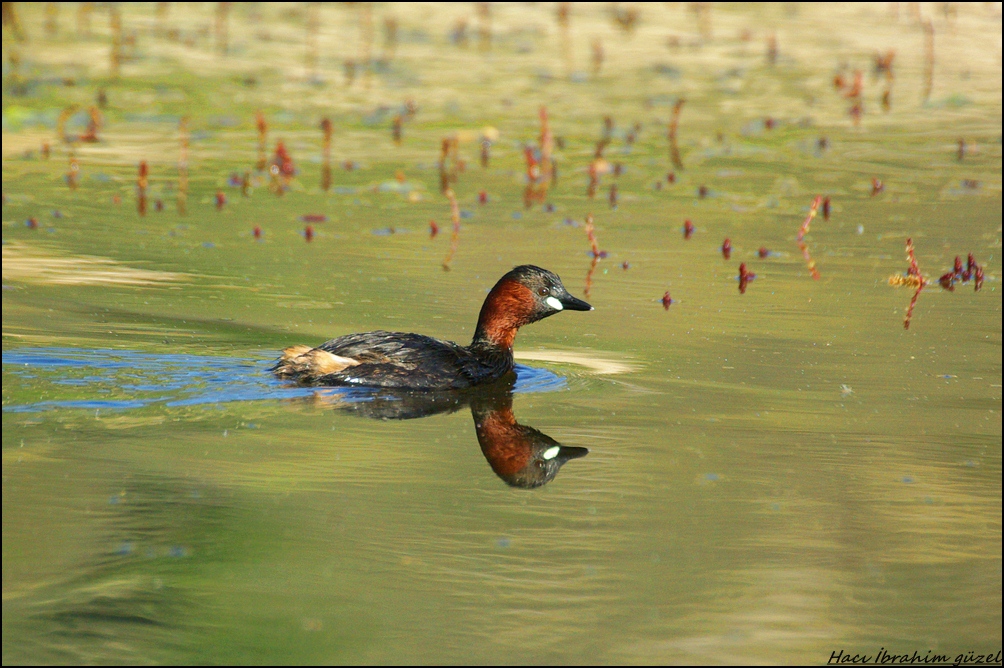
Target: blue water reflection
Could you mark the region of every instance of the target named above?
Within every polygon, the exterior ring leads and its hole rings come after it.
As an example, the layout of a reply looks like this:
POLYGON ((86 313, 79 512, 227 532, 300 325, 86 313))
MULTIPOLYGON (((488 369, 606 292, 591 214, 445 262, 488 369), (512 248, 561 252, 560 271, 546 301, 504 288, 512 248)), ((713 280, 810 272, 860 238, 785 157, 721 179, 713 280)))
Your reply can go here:
MULTIPOLYGON (((295 387, 274 378, 268 370, 274 360, 270 358, 222 357, 179 354, 160 354, 114 349, 23 348, 3 351, 2 360, 5 372, 25 379, 46 380, 75 394, 82 392, 95 395, 82 398, 3 405, 3 412, 36 412, 56 409, 125 410, 158 404, 174 407, 242 401, 274 400, 313 395, 318 388, 295 387), (104 399, 98 395, 114 395, 104 399)), ((516 364, 517 379, 513 391, 517 393, 547 392, 565 389, 568 385, 565 378, 547 370, 516 364)), ((324 388, 326 394, 337 393, 343 401, 371 401, 374 391, 364 388, 324 388)))

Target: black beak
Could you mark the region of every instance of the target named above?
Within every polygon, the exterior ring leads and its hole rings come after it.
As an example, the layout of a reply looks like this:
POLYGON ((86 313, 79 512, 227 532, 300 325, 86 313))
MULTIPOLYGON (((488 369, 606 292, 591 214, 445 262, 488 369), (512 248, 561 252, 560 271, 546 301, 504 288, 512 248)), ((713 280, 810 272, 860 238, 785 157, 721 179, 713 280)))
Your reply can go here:
POLYGON ((559 301, 565 310, 584 311, 589 311, 594 310, 592 306, 586 302, 572 296, 566 292, 565 294, 560 297, 559 301))
POLYGON ((558 454, 556 458, 562 464, 569 460, 576 459, 586 456, 589 452, 588 448, 572 446, 561 446, 558 454))

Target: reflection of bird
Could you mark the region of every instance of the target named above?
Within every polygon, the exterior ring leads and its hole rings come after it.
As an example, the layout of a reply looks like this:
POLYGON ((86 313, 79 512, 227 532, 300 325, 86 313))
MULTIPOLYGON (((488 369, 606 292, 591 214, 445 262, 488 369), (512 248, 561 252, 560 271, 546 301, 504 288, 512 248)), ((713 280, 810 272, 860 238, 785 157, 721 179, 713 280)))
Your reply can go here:
POLYGON ((519 328, 566 309, 582 311, 593 310, 589 304, 570 295, 555 273, 530 265, 522 265, 505 274, 491 290, 482 307, 472 343, 466 347, 451 342, 416 334, 380 331, 346 335, 329 341, 316 348, 300 345, 287 348, 272 370, 279 378, 289 378, 306 385, 347 385, 428 390, 441 389, 461 389, 495 381, 512 372, 514 366, 512 344, 519 328))
POLYGON ((441 413, 452 413, 470 404, 477 436, 482 451, 493 471, 510 486, 525 488, 539 487, 551 481, 566 461, 586 456, 587 448, 563 446, 538 430, 518 423, 513 413, 513 383, 511 377, 494 383, 466 390, 420 391, 390 388, 343 388, 318 390, 311 398, 314 402, 373 419, 396 420, 418 418, 441 413))
MULTIPOLYGON (((452 413, 462 409, 470 403, 470 391, 456 390, 412 390, 397 388, 354 388, 340 387, 316 390, 309 400, 316 405, 333 408, 367 418, 382 420, 405 420, 419 418, 442 413, 452 413)), ((511 384, 503 381, 497 384, 511 389, 511 384)))
POLYGON ((480 401, 480 397, 471 402, 471 407, 477 436, 483 453, 495 473, 510 486, 524 488, 539 487, 551 481, 566 461, 585 456, 588 452, 587 448, 562 446, 558 442, 534 428, 519 424, 512 411, 512 394, 490 396, 491 402, 480 401))

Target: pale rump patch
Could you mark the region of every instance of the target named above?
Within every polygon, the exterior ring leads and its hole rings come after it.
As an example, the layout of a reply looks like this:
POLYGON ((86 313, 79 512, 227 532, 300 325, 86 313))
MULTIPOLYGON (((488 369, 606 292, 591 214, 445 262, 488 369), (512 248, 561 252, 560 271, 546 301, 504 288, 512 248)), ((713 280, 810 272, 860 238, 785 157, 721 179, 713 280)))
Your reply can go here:
POLYGON ((335 373, 349 367, 357 365, 361 362, 351 358, 338 356, 318 348, 311 348, 305 345, 296 345, 284 349, 282 356, 274 372, 281 377, 295 377, 302 380, 312 380, 330 374, 335 373))
POLYGON ((312 350, 311 346, 301 345, 296 345, 285 348, 282 352, 281 362, 284 363, 288 362, 312 350))
POLYGON ((307 358, 311 367, 315 372, 316 375, 325 375, 337 372, 349 367, 358 365, 360 362, 354 359, 335 355, 319 349, 315 349, 299 357, 303 358, 307 358))

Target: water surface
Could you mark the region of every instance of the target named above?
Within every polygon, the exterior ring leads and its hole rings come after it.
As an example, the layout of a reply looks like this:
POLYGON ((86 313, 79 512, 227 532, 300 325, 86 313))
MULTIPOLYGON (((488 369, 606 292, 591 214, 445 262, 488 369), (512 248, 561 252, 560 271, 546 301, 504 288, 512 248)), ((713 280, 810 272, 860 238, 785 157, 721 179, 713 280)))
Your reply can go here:
MULTIPOLYGON (((998 651, 1001 637, 1001 91, 999 6, 930 8, 774 6, 756 9, 645 4, 632 30, 605 6, 572 6, 567 45, 551 5, 491 5, 491 46, 481 43, 476 7, 354 5, 320 8, 318 65, 312 73, 304 41, 311 8, 251 5, 231 9, 226 56, 216 40, 214 6, 122 7, 125 55, 117 81, 109 73, 107 16, 95 9, 89 35, 64 6, 50 35, 44 7, 19 7, 29 43, 4 32, 3 191, 3 662, 823 663, 833 652, 998 651), (290 387, 267 372, 282 347, 370 329, 413 331, 467 343, 486 292, 503 273, 520 262, 548 267, 596 311, 558 314, 519 332, 517 384, 498 394, 420 398, 290 387), (542 201, 525 206, 524 144, 540 142, 539 106, 550 112, 559 178, 542 201), (79 186, 67 187, 70 150, 54 133, 62 109, 91 106, 99 88, 107 91, 101 142, 74 144, 79 186), (282 197, 257 170, 256 110, 268 118, 268 158, 282 138, 299 171, 282 197), (456 135, 464 166, 454 183, 462 224, 452 256, 450 211, 437 168, 442 138, 456 135), (887 284, 905 271, 908 236, 929 279, 904 329, 912 291, 887 284), (191 117, 187 214, 177 212, 178 119, 191 117), (969 253, 985 268, 985 283, 942 290, 936 279, 969 253), (820 278, 814 280, 796 236, 816 194, 831 197, 831 217, 816 216, 804 242, 820 278), (588 198, 588 171, 608 115, 612 122, 597 194, 588 198), (136 164, 151 165, 146 216, 136 210, 136 164), (319 120, 325 116, 335 127, 327 190, 319 120), (396 146, 390 126, 410 98, 417 109, 396 146), (357 66, 350 82, 345 61, 365 62, 367 21, 373 21, 372 70, 357 66), (929 94, 924 22, 934 26, 934 62, 929 94), (680 98, 677 150, 675 167, 666 129, 680 98), (875 70, 875 55, 895 50, 892 80, 875 70), (833 85, 862 71, 860 100, 833 85), (480 167, 480 138, 496 132, 488 169, 480 167), (592 213, 601 260, 590 255, 586 215, 592 213), (397 44, 389 49, 383 19, 397 19, 397 44), (597 37, 605 55, 598 74, 589 60, 597 37), (740 294, 739 262, 757 275, 740 294)), ((71 116, 66 132, 83 133, 87 114, 71 116)))

